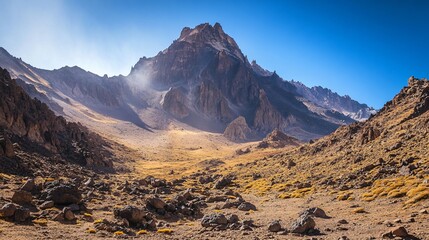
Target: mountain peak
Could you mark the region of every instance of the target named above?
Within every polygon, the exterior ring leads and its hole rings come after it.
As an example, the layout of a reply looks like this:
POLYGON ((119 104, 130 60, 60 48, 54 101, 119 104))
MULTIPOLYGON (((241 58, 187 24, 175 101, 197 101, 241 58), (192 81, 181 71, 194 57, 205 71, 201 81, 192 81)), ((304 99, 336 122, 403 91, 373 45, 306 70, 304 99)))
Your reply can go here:
POLYGON ((198 24, 195 28, 192 29, 188 27, 184 27, 181 32, 179 39, 179 41, 188 41, 203 40, 207 40, 210 38, 214 38, 220 40, 225 39, 226 37, 224 32, 220 24, 216 22, 213 26, 208 23, 198 24))
POLYGON ((215 23, 213 26, 208 23, 204 23, 192 28, 186 27, 182 29, 179 39, 176 41, 183 42, 193 43, 200 44, 206 44, 219 51, 225 51, 230 53, 245 62, 245 58, 234 39, 224 32, 222 27, 219 23, 215 23))

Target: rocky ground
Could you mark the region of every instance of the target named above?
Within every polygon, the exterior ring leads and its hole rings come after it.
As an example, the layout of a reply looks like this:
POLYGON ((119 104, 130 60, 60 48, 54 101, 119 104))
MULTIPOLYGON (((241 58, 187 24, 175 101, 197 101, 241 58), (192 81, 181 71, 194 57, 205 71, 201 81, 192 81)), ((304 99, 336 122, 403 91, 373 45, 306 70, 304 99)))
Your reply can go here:
MULTIPOLYGON (((47 107, 28 98, 4 73, 3 92, 9 96, 2 106, 5 126, 13 126, 0 130, 0 239, 107 239, 112 238, 190 239, 429 239, 429 172, 428 165, 429 81, 410 78, 409 86, 405 88, 375 116, 363 123, 357 123, 338 129, 334 134, 304 145, 276 130, 260 143, 232 143, 219 134, 213 134, 171 123, 165 130, 143 134, 122 123, 98 124, 97 133, 111 141, 102 141, 98 135, 88 134, 78 125, 59 120, 48 110, 39 115, 40 119, 31 119, 10 109, 17 99, 27 99, 29 108, 36 111, 47 107), (49 128, 52 119, 62 122, 57 129, 49 128), (51 134, 29 134, 46 127, 51 134), (38 138, 45 148, 34 143, 38 138), (60 154, 65 149, 69 149, 67 156, 60 154), (75 156, 79 161, 71 161, 70 156, 75 156), (58 151, 45 152, 53 147, 58 151), (108 167, 109 171, 96 171, 108 167)), ((238 131, 238 137, 247 132, 238 131)))
POLYGON ((0 239, 89 239, 132 238, 167 239, 369 239, 429 239, 428 207, 427 202, 404 209, 399 201, 378 200, 370 203, 358 200, 341 201, 326 191, 300 198, 280 199, 273 195, 257 196, 253 194, 242 194, 234 178, 229 176, 197 174, 170 181, 149 176, 141 179, 129 178, 125 175, 90 175, 71 178, 50 179, 38 177, 29 179, 15 176, 1 175, 0 239))

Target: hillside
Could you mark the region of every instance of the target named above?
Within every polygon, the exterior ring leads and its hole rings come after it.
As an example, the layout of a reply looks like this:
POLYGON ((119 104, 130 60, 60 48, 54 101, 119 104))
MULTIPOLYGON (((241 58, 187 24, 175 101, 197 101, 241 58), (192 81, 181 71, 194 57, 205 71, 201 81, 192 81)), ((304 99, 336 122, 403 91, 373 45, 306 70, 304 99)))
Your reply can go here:
POLYGON ((371 201, 378 198, 399 199, 407 206, 415 204, 424 199, 429 198, 428 174, 429 170, 428 148, 429 140, 429 81, 424 79, 420 80, 412 77, 408 81, 408 86, 404 88, 374 116, 365 122, 359 122, 340 128, 332 134, 313 143, 304 145, 295 149, 250 163, 242 167, 250 170, 235 170, 242 173, 248 171, 265 177, 261 180, 250 183, 248 187, 257 189, 265 184, 267 189, 282 189, 278 193, 280 197, 286 198, 295 196, 299 193, 318 191, 322 189, 330 189, 338 192, 338 198, 353 198, 365 201, 371 201), (357 189, 363 189, 363 194, 358 194, 353 192, 357 189), (293 167, 284 167, 291 162, 295 163, 293 167))

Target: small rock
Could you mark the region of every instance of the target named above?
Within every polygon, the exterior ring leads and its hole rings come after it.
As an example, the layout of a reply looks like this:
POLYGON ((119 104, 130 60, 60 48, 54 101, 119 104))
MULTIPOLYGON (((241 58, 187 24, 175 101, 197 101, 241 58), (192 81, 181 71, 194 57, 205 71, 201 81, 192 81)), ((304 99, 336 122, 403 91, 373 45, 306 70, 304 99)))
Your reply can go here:
POLYGON ((397 223, 401 223, 403 221, 400 219, 396 219, 392 222, 397 223))
POLYGON ((391 230, 391 234, 392 232, 393 236, 398 237, 406 237, 410 235, 408 234, 406 229, 403 227, 396 227, 391 230))
POLYGON ((31 193, 23 190, 19 190, 15 191, 12 197, 12 202, 20 204, 30 204, 32 200, 32 196, 31 193))
POLYGON ((0 217, 10 217, 14 216, 16 210, 16 206, 14 204, 10 203, 6 203, 0 210, 0 217))
POLYGON ((421 214, 428 214, 428 210, 427 209, 423 209, 418 212, 421 214))
POLYGON ((338 238, 338 240, 351 240, 346 236, 340 236, 342 237, 338 238))
POLYGON ((382 223, 385 225, 389 227, 391 227, 395 225, 391 222, 387 220, 386 220, 382 223))
POLYGON ((237 209, 243 211, 247 211, 251 210, 256 211, 256 206, 251 203, 247 202, 244 202, 240 204, 237 209))
POLYGON ((232 183, 232 179, 229 177, 222 177, 216 181, 214 185, 214 188, 217 189, 222 189, 227 186, 231 184, 232 183))
POLYGON ((95 183, 93 179, 94 178, 89 178, 84 184, 85 186, 92 187, 95 183))
POLYGON ((64 221, 64 213, 62 212, 58 213, 53 217, 54 222, 55 221, 64 221))
POLYGON ((248 225, 242 225, 239 230, 242 231, 253 231, 252 227, 248 225))
POLYGON ((64 216, 64 220, 65 219, 69 221, 75 220, 76 217, 75 216, 71 209, 68 207, 64 207, 66 208, 63 208, 62 212, 64 216))
POLYGON ((337 223, 340 224, 348 224, 348 221, 344 219, 339 220, 337 223))
POLYGON ((16 222, 25 222, 30 216, 30 212, 29 210, 25 208, 20 207, 18 208, 17 208, 14 214, 14 218, 16 222))
POLYGON ((43 210, 54 207, 54 202, 52 201, 46 201, 42 203, 39 207, 39 208, 43 210))
POLYGON ((281 227, 280 221, 276 220, 272 222, 271 222, 268 227, 268 230, 271 232, 278 232, 282 230, 282 225, 281 227))
POLYGON ((21 190, 29 192, 33 191, 35 187, 35 183, 34 179, 30 179, 28 180, 21 186, 20 190, 21 190))

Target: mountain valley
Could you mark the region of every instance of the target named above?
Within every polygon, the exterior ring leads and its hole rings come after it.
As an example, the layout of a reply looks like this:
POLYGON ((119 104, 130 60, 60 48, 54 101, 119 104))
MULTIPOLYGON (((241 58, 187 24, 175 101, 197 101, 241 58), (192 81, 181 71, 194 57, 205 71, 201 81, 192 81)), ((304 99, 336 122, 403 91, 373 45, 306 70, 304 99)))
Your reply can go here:
POLYGON ((193 28, 185 27, 170 46, 153 57, 141 57, 127 76, 99 76, 76 66, 50 70, 36 68, 0 48, 0 239, 253 239, 429 239, 429 147, 429 80, 410 77, 406 86, 379 110, 322 87, 308 87, 297 81, 289 81, 247 59, 233 38, 224 32, 219 22, 213 25, 206 23, 193 28))

